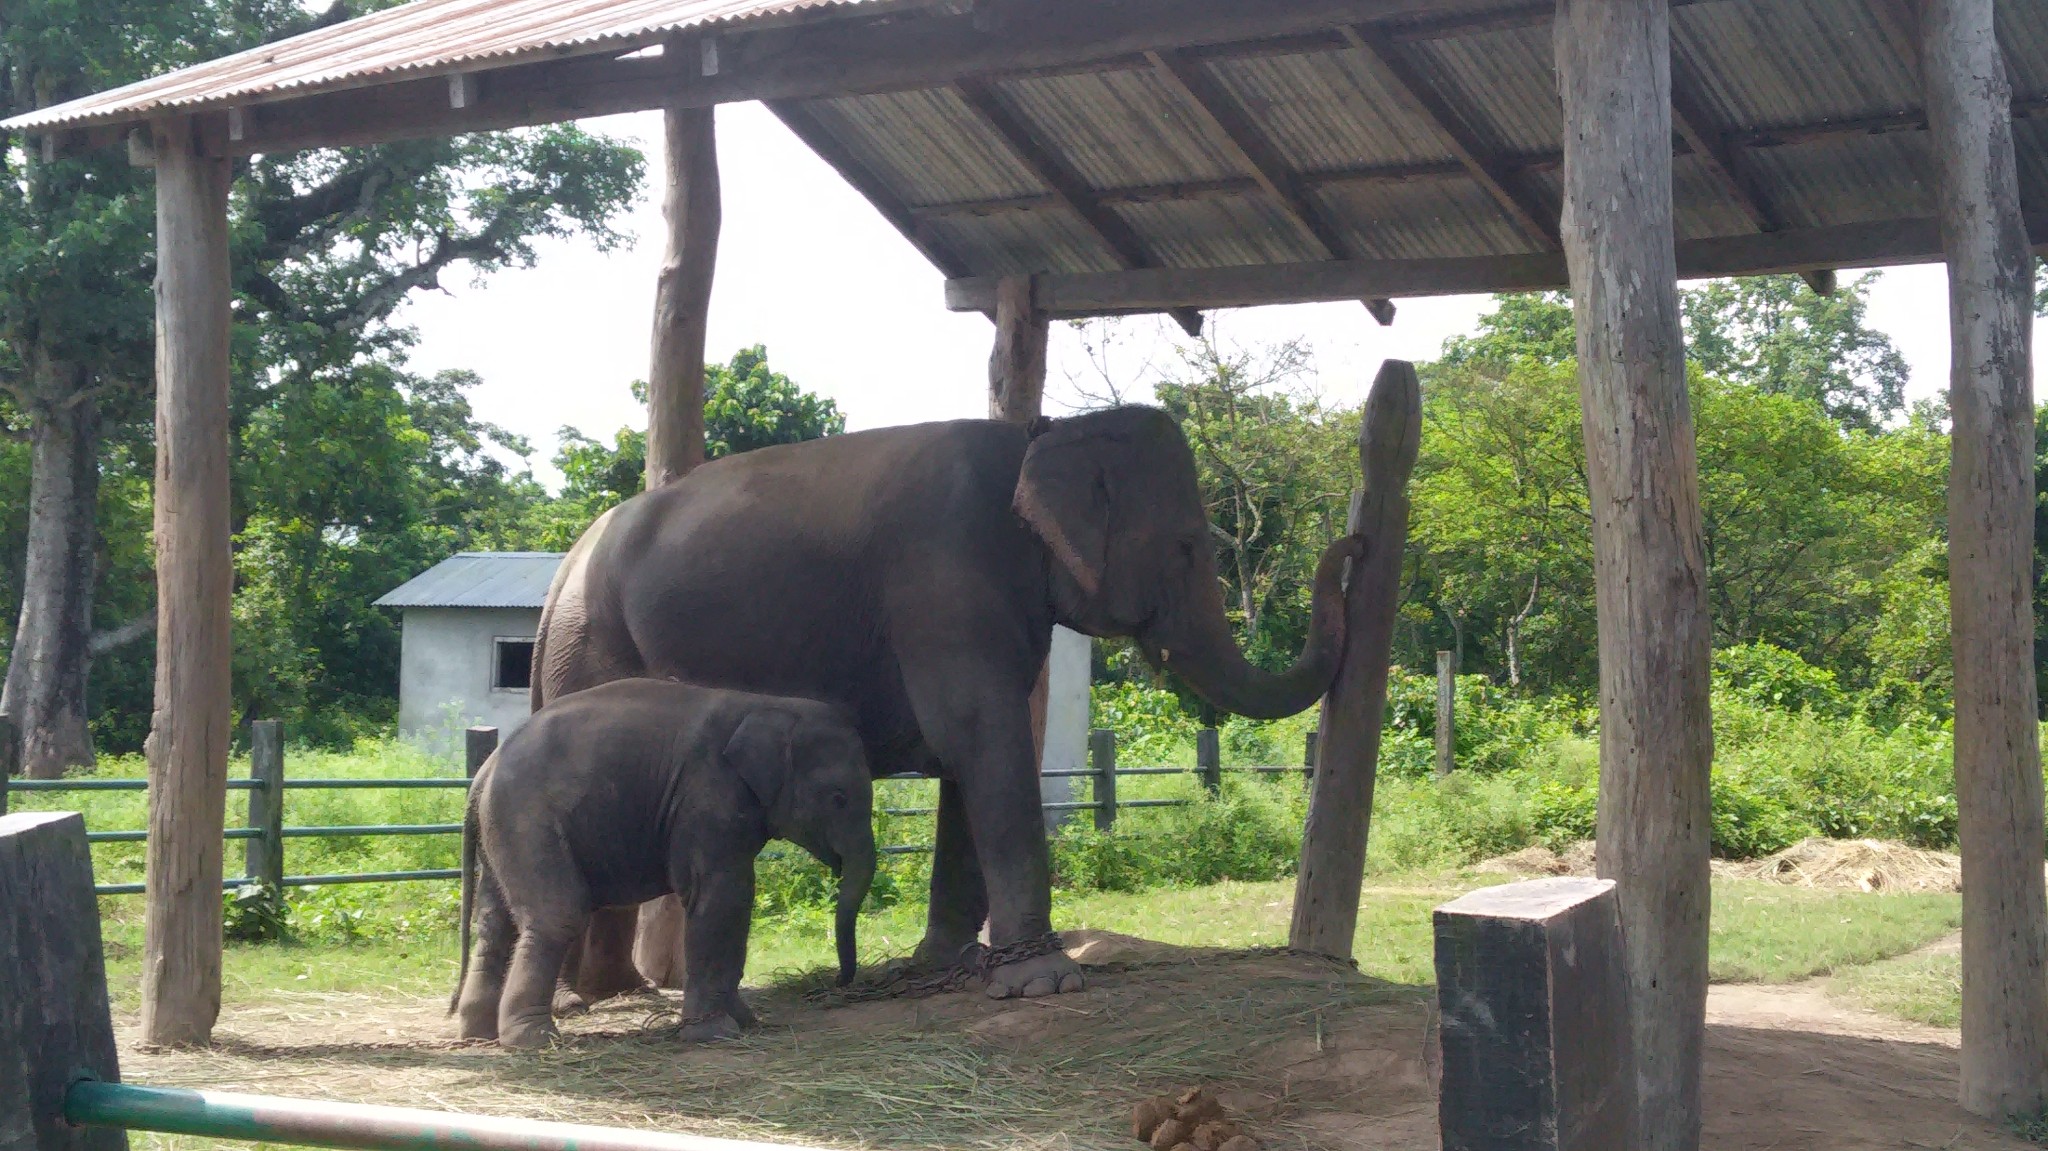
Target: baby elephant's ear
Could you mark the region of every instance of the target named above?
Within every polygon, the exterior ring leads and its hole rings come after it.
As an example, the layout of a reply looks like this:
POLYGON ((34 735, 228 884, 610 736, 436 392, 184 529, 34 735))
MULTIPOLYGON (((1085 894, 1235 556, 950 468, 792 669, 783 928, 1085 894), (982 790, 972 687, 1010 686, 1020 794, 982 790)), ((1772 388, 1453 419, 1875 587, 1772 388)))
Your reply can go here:
POLYGON ((736 728, 724 750, 725 761, 734 769, 764 808, 772 808, 792 772, 792 740, 797 717, 788 711, 765 709, 750 712, 736 728))

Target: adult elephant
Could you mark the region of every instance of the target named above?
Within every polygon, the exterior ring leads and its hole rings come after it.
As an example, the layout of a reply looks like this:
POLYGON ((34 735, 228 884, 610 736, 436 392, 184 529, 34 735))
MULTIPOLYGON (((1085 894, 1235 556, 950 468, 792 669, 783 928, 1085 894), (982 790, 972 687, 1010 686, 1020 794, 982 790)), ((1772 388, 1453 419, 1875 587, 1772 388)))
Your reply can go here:
MULTIPOLYGON (((1327 549, 1316 572, 1310 638, 1292 668, 1273 674, 1250 665, 1237 649, 1226 617, 1193 457, 1177 426, 1159 409, 1129 406, 1026 426, 994 421, 931 423, 849 434, 726 457, 624 503, 596 522, 569 552, 551 588, 535 658, 535 704, 617 678, 651 676, 835 701, 852 709, 876 774, 917 770, 941 779, 927 931, 915 961, 950 964, 988 928, 1000 962, 989 973, 988 994, 1033 996, 1082 988, 1079 967, 1044 942, 1050 933, 1049 853, 1040 810, 1030 700, 1056 622, 1092 636, 1134 636, 1148 657, 1223 710, 1266 719, 1307 709, 1333 679, 1342 647, 1341 565, 1362 547, 1350 537, 1327 549)), ((633 914, 613 912, 591 926, 576 986, 590 1000, 641 985, 630 959, 633 914)))

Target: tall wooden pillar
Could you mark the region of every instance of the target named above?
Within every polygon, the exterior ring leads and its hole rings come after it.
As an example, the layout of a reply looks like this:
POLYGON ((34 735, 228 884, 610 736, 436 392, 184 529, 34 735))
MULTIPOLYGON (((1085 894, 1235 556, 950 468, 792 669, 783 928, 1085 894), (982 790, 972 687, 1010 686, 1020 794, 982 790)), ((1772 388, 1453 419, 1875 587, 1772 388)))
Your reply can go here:
POLYGON ((1695 442, 1687 390, 1674 254, 1668 0, 1560 0, 1553 34, 1564 117, 1563 237, 1575 305, 1582 411, 1594 529, 1601 699, 1601 768, 1598 838, 1599 874, 1616 881, 1625 944, 1640 1121, 1632 1147, 1653 1151, 1689 1151, 1699 1146, 1709 910, 1710 643, 1695 442))
POLYGON ((666 249, 658 281, 648 384, 649 414, 646 465, 647 486, 651 489, 692 469, 704 459, 703 389, 706 331, 722 212, 713 108, 669 109, 665 115, 665 187, 663 207, 667 231, 666 249))
MULTIPOLYGON (((713 107, 666 110, 663 216, 667 227, 666 249, 658 281, 649 374, 646 485, 651 489, 686 474, 705 460, 704 395, 706 330, 722 216, 722 204, 713 107)), ((641 906, 633 963, 650 981, 667 988, 683 987, 683 911, 678 897, 668 896, 641 906)))
POLYGON ((1050 320, 1036 309, 1031 276, 1003 278, 997 285, 996 336, 990 359, 990 418, 1026 424, 1042 414, 1050 320))
POLYGON ((2021 215, 2010 112, 2011 88, 1993 26, 1994 0, 1927 0, 1922 10, 1922 54, 1940 221, 1950 283, 1952 459, 1949 493, 1950 591, 1955 682, 1955 766, 1963 876, 1961 1103, 1975 1113, 1997 1117, 2040 1108, 2048 1098, 2048 908, 2043 879, 2044 802, 2036 714, 2031 603, 2035 444, 2031 370, 2033 261, 2021 215))
POLYGON ((230 718, 230 639, 229 356, 230 300, 227 212, 230 172, 227 160, 203 153, 201 136, 192 120, 171 120, 154 126, 157 198, 155 535, 157 552, 158 614, 154 715, 147 745, 150 775, 142 1026, 145 1043, 205 1044, 218 1014, 221 987, 223 827, 230 718))

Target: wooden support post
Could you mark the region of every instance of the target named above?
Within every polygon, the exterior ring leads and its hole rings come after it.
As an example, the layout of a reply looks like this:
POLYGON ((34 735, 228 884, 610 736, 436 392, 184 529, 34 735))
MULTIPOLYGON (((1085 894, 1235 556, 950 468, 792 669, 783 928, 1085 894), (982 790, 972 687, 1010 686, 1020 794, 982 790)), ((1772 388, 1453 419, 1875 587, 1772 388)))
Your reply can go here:
POLYGON ((10 718, 0 715, 0 815, 6 815, 8 808, 8 780, 20 770, 21 757, 19 729, 10 718))
POLYGON ((1034 306, 1032 278, 1025 276, 1004 278, 997 284, 996 337, 989 364, 990 418, 1026 424, 1041 414, 1047 364, 1049 319, 1034 306))
MULTIPOLYGON (((469 820, 465 818, 461 844, 460 867, 462 873, 459 916, 460 934, 460 955, 466 957, 470 954, 473 906, 475 889, 477 844, 469 820)), ((498 729, 490 726, 473 726, 465 730, 465 775, 473 782, 484 765, 496 751, 499 743, 498 729)))
POLYGON ((1955 680, 1954 754, 1963 878, 1961 1103, 1973 1113, 1996 1117, 2039 1110, 2048 1099, 2048 908, 2042 878, 2043 794, 2033 669, 2032 550, 2035 501, 2031 345, 2034 266, 2021 215, 2010 107, 2010 82, 1994 29, 1994 0, 1929 0, 1921 7, 1922 53, 1937 195, 1950 284, 1952 455, 1949 489, 1951 631, 1955 680))
POLYGON ((1220 758, 1220 742, 1218 729, 1212 727, 1205 727, 1198 730, 1196 736, 1196 753, 1198 769, 1205 791, 1212 796, 1220 795, 1222 776, 1220 758))
POLYGON ((1116 819, 1116 742, 1114 732, 1107 729, 1094 729, 1090 736, 1091 763, 1094 773, 1095 826, 1098 831, 1106 832, 1112 829, 1116 819))
POLYGON ((72 1081, 85 1076, 117 1083, 119 1072, 106 983, 99 917, 83 817, 73 812, 33 812, 0 817, 0 973, 0 1113, 0 1147, 25 1151, 126 1151, 128 1143, 123 1129, 72 1127, 63 1117, 64 1098, 72 1081))
POLYGON ((1630 1147, 1634 1094, 1622 939, 1613 882, 1561 877, 1482 889, 1435 910, 1435 963, 1442 1020, 1439 1108, 1443 1151, 1612 1151, 1630 1147))
POLYGON ((1435 771, 1438 778, 1448 777, 1455 768, 1455 653, 1451 651, 1437 651, 1436 658, 1435 771))
POLYGON ((229 161, 203 154, 198 132, 191 120, 168 120, 154 126, 157 196, 155 527, 158 619, 154 714, 147 746, 150 781, 141 1039, 156 1045, 202 1044, 208 1042, 220 1003, 224 807, 231 718, 229 411, 230 290, 227 215, 229 161))
POLYGON ((704 374, 706 333, 722 214, 713 107, 668 110, 665 114, 665 185, 663 210, 667 231, 666 249, 658 280, 648 385, 649 425, 646 458, 646 483, 650 489, 687 473, 704 460, 704 374))
POLYGON ((1312 777, 1314 772, 1317 760, 1319 733, 1312 729, 1305 733, 1303 763, 1305 777, 1312 777))
POLYGON ((1595 554, 1599 654, 1601 764, 1598 855, 1600 875, 1616 879, 1629 979, 1638 1127, 1627 1146, 1645 1151, 1691 1151, 1699 1146, 1709 910, 1710 645, 1695 444, 1685 371, 1673 229, 1668 0, 1561 0, 1553 33, 1565 127, 1563 236, 1575 302, 1583 432, 1586 443, 1595 554))
POLYGON ((1340 671, 1323 703, 1290 934, 1290 947, 1348 959, 1352 954, 1366 854, 1394 626, 1399 600, 1410 504, 1405 490, 1418 454, 1421 431, 1421 403, 1418 379, 1412 364, 1390 360, 1383 365, 1371 391, 1361 423, 1359 449, 1364 488, 1353 497, 1349 528, 1366 539, 1366 556, 1352 564, 1346 588, 1346 639, 1340 671))
POLYGON ((284 868, 283 822, 284 756, 282 723, 277 720, 259 720, 251 723, 251 777, 261 785, 249 791, 246 827, 260 831, 261 836, 244 840, 245 876, 266 886, 275 898, 282 899, 284 868))

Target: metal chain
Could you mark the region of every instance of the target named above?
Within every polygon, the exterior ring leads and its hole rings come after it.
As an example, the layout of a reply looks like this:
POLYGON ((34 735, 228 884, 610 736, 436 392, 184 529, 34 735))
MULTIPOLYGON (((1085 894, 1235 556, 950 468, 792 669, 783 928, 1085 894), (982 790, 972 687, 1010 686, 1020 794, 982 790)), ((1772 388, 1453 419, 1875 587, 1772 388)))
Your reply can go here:
POLYGON ((885 971, 880 977, 845 987, 814 988, 803 995, 810 1003, 844 1005, 902 998, 914 999, 962 990, 977 980, 984 980, 997 968, 1065 950, 1064 943, 1056 931, 993 948, 977 943, 966 946, 954 964, 920 976, 907 964, 885 971))

